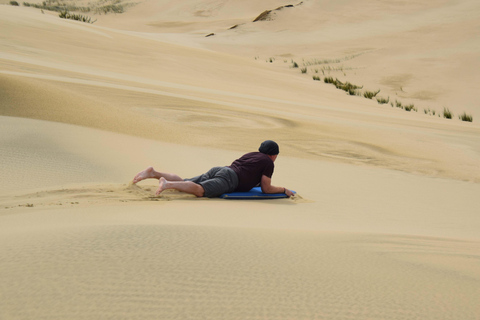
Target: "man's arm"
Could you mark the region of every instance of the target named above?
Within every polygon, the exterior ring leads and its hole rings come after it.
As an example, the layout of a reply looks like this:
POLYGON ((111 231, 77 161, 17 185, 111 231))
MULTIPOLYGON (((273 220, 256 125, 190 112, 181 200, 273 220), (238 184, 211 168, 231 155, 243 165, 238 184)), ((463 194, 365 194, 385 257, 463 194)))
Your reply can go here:
POLYGON ((264 175, 262 175, 261 184, 261 188, 263 193, 271 194, 278 193, 284 193, 289 197, 293 196, 294 195, 292 191, 283 187, 279 187, 271 185, 271 178, 268 177, 264 175))

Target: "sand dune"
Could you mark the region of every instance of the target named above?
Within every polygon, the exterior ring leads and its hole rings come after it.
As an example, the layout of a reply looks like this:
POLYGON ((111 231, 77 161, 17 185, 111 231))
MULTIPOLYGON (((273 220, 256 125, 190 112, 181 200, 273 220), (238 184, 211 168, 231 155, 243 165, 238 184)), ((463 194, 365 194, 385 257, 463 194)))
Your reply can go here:
MULTIPOLYGON (((145 224, 126 224, 113 226, 85 225, 67 226, 57 229, 31 230, 27 239, 18 235, 7 238, 14 243, 13 248, 26 247, 20 254, 2 256, 15 259, 4 264, 10 276, 2 282, 13 289, 1 303, 10 306, 4 313, 5 317, 38 318, 96 318, 111 317, 157 319, 183 318, 240 319, 250 318, 301 319, 349 319, 417 318, 422 319, 475 319, 477 315, 478 273, 473 277, 435 266, 418 265, 417 257, 431 254, 439 260, 455 264, 467 259, 470 253, 450 255, 435 253, 435 246, 445 247, 445 242, 404 237, 398 238, 272 230, 161 225, 151 223, 145 224), (406 244, 408 248, 384 255, 376 248, 377 244, 388 242, 400 248, 406 244), (413 256, 413 263, 403 256, 413 256)), ((447 243, 456 247, 459 243, 447 243)))
MULTIPOLYGON (((199 172, 213 163, 225 163, 236 155, 233 151, 179 146, 102 131, 30 119, 6 118, 18 131, 27 128, 41 132, 21 141, 30 141, 30 152, 19 158, 30 164, 26 179, 16 174, 4 183, 0 203, 0 249, 3 259, 0 265, 2 317, 9 319, 95 318, 112 317, 152 319, 188 318, 237 319, 243 318, 296 319, 330 318, 382 319, 393 316, 402 319, 475 319, 479 311, 477 302, 479 273, 478 230, 478 184, 412 175, 387 170, 287 157, 278 158, 275 182, 295 188, 305 200, 255 201, 240 202, 217 199, 200 199, 174 192, 154 197, 155 184, 146 181, 137 186, 129 185, 129 172, 152 163, 187 176, 199 172), (44 154, 56 155, 46 161, 44 154), (191 163, 192 155, 199 160, 191 163)), ((9 160, 2 152, 2 164, 10 164, 1 177, 25 168, 24 163, 9 160)), ((14 155, 21 145, 18 140, 8 152, 14 155)))
MULTIPOLYGON (((125 14, 133 17, 142 16, 136 22, 128 25, 130 29, 157 33, 162 40, 191 45, 195 43, 199 46, 249 58, 258 57, 262 62, 274 58, 274 65, 283 70, 290 67, 290 61, 295 59, 298 63, 331 60, 328 64, 311 65, 309 73, 326 68, 328 74, 366 87, 371 91, 380 89, 384 98, 400 99, 408 103, 414 103, 422 108, 433 108, 441 112, 445 106, 457 112, 478 113, 478 106, 471 94, 480 80, 477 73, 479 49, 476 30, 479 25, 477 14, 480 8, 477 1, 448 2, 444 1, 405 1, 399 2, 367 1, 325 1, 281 2, 275 1, 249 2, 242 5, 227 1, 211 2, 201 7, 209 7, 210 14, 199 17, 195 15, 196 5, 175 6, 175 11, 153 9, 164 8, 167 1, 157 1, 140 4, 125 14), (272 10, 274 15, 269 21, 252 22, 264 10, 272 10), (196 21, 193 25, 186 24, 175 27, 166 27, 173 20, 172 15, 181 21, 196 21), (273 9, 282 5, 294 5, 279 11, 273 9), (213 37, 204 38, 209 33, 216 33, 213 37), (229 28, 234 25, 239 25, 234 29, 229 28)), ((98 23, 110 26, 116 23, 113 17, 111 23, 104 20, 98 23)))
POLYGON ((85 13, 97 20, 93 25, 59 18, 57 13, 23 6, 0 5, 0 319, 431 319, 474 320, 480 313, 480 216, 480 147, 479 106, 474 93, 479 83, 478 1, 257 1, 181 1, 149 0, 138 3, 78 1, 76 6, 124 5, 125 12, 118 14, 85 13), (264 139, 274 139, 281 145, 272 183, 297 190, 296 198, 270 201, 235 201, 197 198, 173 190, 155 197, 156 180, 131 185, 133 176, 148 165, 189 178, 218 165, 227 165, 244 153, 255 150, 264 139), (363 86, 362 90, 380 90, 379 96, 415 106, 419 112, 410 112, 358 96, 350 96, 323 81, 328 76, 363 86), (473 122, 460 121, 457 116, 464 111, 473 116, 473 122), (441 113, 446 106, 454 112, 453 119, 444 119, 441 113), (271 10, 263 21, 252 21, 265 11, 271 10), (312 81, 312 75, 319 75, 322 81, 312 81))
MULTIPOLYGON (((148 37, 143 33, 131 33, 63 20, 53 16, 40 14, 35 10, 5 6, 2 10, 6 15, 2 23, 8 45, 2 53, 2 115, 40 119, 81 125, 175 143, 242 150, 258 143, 258 136, 267 135, 283 142, 285 154, 303 157, 340 160, 357 163, 364 163, 411 172, 418 172, 478 182, 478 125, 428 116, 419 111, 415 115, 396 108, 385 107, 367 99, 345 95, 328 85, 322 85, 283 66, 275 67, 263 62, 238 56, 160 42, 163 32, 158 38, 148 37), (54 28, 61 25, 56 34, 60 41, 51 50, 52 36, 48 28, 54 28), (30 33, 32 22, 38 25, 36 33, 30 33), (179 135, 176 131, 180 122, 183 134, 179 135), (451 133, 446 137, 436 133, 445 131, 451 133), (28 15, 29 21, 22 19, 21 15, 28 15), (216 134, 206 129, 214 127, 216 134)), ((465 81, 458 85, 474 85, 477 81, 465 81)), ((397 85, 402 86, 401 77, 394 76, 397 85)), ((259 32, 267 37, 268 32, 259 32)))

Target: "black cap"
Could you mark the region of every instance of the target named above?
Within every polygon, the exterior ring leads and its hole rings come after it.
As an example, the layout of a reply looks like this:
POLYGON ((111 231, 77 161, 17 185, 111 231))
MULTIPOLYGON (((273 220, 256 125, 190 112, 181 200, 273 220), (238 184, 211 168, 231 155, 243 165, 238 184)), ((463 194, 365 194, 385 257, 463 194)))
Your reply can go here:
POLYGON ((279 153, 279 147, 277 143, 271 140, 267 140, 263 142, 262 143, 259 148, 259 152, 269 155, 278 155, 279 153))

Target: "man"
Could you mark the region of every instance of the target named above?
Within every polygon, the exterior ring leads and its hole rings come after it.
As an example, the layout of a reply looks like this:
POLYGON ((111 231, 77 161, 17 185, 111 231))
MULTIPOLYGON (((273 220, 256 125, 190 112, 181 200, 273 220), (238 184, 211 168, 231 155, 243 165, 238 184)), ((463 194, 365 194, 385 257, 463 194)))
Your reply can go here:
POLYGON ((217 197, 225 193, 240 191, 238 192, 249 191, 251 188, 260 185, 263 193, 284 193, 289 197, 293 196, 293 192, 283 187, 277 187, 270 184, 274 169, 274 163, 279 153, 279 148, 277 143, 271 140, 266 140, 261 145, 258 152, 247 153, 240 158, 236 160, 229 166, 212 168, 208 172, 196 177, 188 179, 183 179, 175 174, 159 172, 150 167, 139 173, 133 179, 134 184, 146 179, 153 178, 159 180, 159 187, 156 192, 156 196, 167 189, 174 189, 200 197, 217 197))

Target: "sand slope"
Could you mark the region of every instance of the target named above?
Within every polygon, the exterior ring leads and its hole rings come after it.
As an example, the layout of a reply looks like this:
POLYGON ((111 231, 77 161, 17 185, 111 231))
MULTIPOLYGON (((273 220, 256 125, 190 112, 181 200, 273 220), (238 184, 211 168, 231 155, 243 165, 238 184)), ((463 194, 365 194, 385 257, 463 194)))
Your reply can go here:
POLYGON ((395 238, 372 236, 251 229, 156 225, 151 222, 147 224, 72 226, 41 231, 31 230, 28 240, 10 235, 9 240, 28 248, 3 265, 2 273, 10 276, 2 281, 4 285, 14 289, 2 297, 2 313, 7 318, 59 319, 63 318, 188 319, 208 318, 213 319, 388 319, 475 319, 478 314, 478 274, 452 272, 447 266, 469 260, 471 244, 402 237, 395 238), (451 254, 437 254, 438 247, 443 251, 450 245, 466 247, 466 253, 456 253, 452 261, 451 254), (417 264, 429 254, 438 261, 434 267, 417 264), (397 252, 383 253, 379 243, 386 243, 399 248, 397 252))
POLYGON ((301 4, 278 1, 146 1, 127 8, 124 14, 96 15, 95 25, 60 19, 54 13, 0 4, 0 319, 478 319, 480 290, 480 168, 479 106, 473 93, 478 86, 479 43, 477 35, 479 6, 477 1, 305 1, 301 4), (189 178, 217 165, 227 165, 244 153, 255 150, 264 139, 276 139, 281 146, 272 183, 297 190, 298 198, 269 201, 234 201, 198 198, 172 191, 155 198, 156 181, 145 181, 136 186, 129 184, 134 175, 148 165, 189 178), (415 103, 420 112, 409 112, 337 90, 331 85, 311 80, 316 68, 319 74, 353 82, 405 103, 415 103), (444 106, 455 111, 451 121, 437 116, 444 106), (473 114, 473 123, 460 121, 456 116, 463 111, 473 114), (308 67, 306 75, 291 67, 292 60, 308 67), (265 21, 251 22, 264 10, 273 10, 265 21), (437 109, 436 116, 423 114, 423 108, 437 109))
MULTIPOLYGON (((274 182, 295 188, 304 199, 269 201, 232 201, 217 199, 198 199, 173 192, 154 198, 155 183, 143 182, 138 186, 129 185, 128 168, 134 169, 158 161, 160 168, 174 169, 186 177, 214 163, 224 163, 235 156, 235 152, 195 147, 183 147, 90 129, 29 119, 9 118, 16 128, 28 126, 34 134, 29 143, 43 147, 20 158, 41 170, 29 170, 29 179, 16 175, 0 198, 0 251, 3 258, 0 265, 2 318, 11 319, 99 318, 152 319, 190 318, 229 319, 257 318, 262 319, 382 319, 392 317, 402 319, 475 319, 478 313, 479 249, 478 184, 418 176, 385 170, 286 157, 279 157, 274 182), (37 191, 21 189, 28 182, 35 184, 37 191), (122 141, 123 148, 111 148, 113 141, 122 141), (50 137, 46 132, 62 132, 62 136, 50 137), (56 154, 52 160, 45 161, 45 154, 56 154)), ((21 161, 14 170, 23 168, 21 161)))
MULTIPOLYGON (((2 56, 2 105, 2 115, 41 119, 81 125, 176 143, 245 150, 258 143, 258 136, 268 136, 281 141, 285 154, 318 159, 332 159, 378 166, 474 181, 479 180, 478 155, 480 148, 477 137, 479 132, 477 124, 428 116, 421 112, 409 113, 397 108, 386 107, 364 98, 348 96, 330 85, 320 84, 309 77, 253 59, 161 42, 143 33, 131 33, 65 20, 30 9, 5 6, 2 10, 2 29, 6 30, 2 56)), ((262 32, 265 38, 272 33, 262 32)))

